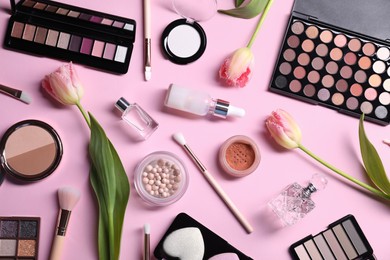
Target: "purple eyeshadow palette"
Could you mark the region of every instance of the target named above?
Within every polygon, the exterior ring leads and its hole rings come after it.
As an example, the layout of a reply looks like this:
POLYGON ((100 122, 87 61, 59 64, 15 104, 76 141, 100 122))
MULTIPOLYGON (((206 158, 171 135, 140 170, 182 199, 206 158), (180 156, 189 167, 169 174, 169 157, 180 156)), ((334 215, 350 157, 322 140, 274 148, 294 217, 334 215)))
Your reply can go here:
POLYGON ((308 260, 312 259, 325 260, 349 260, 353 259, 358 260, 372 260, 376 259, 373 254, 373 250, 370 245, 355 218, 353 215, 348 215, 340 219, 329 225, 327 229, 315 235, 310 235, 297 242, 290 246, 289 251, 294 260, 308 260))
POLYGON ((120 74, 125 74, 128 70, 135 38, 136 24, 134 20, 86 9, 64 4, 58 2, 41 0, 22 0, 15 4, 15 0, 11 0, 12 11, 12 15, 9 20, 4 45, 9 48, 45 56, 71 61, 104 70, 120 74))
POLYGON ((376 4, 367 2, 363 0, 349 1, 296 0, 293 9, 279 56, 274 71, 270 86, 271 91, 314 104, 322 105, 356 117, 364 113, 367 120, 384 125, 390 124, 390 46, 387 40, 390 35, 390 26, 382 22, 379 17, 386 16, 385 10, 390 11, 390 2, 378 0, 376 4), (361 9, 367 8, 372 11, 360 16, 361 9))
POLYGON ((0 217, 0 259, 5 260, 16 260, 20 259, 31 260, 37 260, 38 258, 39 239, 40 221, 40 217, 0 217))
POLYGON ((181 259, 196 259, 219 260, 250 260, 252 259, 234 247, 226 241, 203 225, 185 213, 179 213, 176 217, 154 250, 154 256, 158 259, 172 260, 181 259))

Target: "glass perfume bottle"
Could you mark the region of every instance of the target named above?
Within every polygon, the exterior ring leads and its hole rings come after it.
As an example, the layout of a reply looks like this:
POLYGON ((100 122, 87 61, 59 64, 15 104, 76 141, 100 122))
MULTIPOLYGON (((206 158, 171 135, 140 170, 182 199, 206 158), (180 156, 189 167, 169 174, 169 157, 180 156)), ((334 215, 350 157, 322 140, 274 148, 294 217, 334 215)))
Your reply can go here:
POLYGON ((118 110, 122 112, 122 119, 135 129, 142 139, 146 140, 158 127, 158 123, 140 106, 136 103, 129 103, 125 98, 121 97, 116 103, 115 105, 118 110))
POLYGON ((276 215, 277 215, 285 226, 293 225, 294 224, 304 217, 311 211, 315 208, 315 204, 311 198, 311 194, 317 191, 322 190, 326 187, 327 179, 322 175, 318 174, 314 174, 311 179, 307 187, 304 187, 297 183, 296 182, 288 186, 277 196, 268 203, 268 204, 276 215))

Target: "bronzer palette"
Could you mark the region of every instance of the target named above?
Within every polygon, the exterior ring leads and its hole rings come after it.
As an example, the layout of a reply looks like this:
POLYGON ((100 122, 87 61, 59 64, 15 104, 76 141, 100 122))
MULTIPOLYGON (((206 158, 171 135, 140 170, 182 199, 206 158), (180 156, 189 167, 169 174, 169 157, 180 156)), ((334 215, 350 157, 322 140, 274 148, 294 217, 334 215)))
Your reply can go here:
POLYGON ((373 250, 356 220, 353 215, 348 215, 340 219, 329 225, 327 229, 315 235, 310 235, 297 242, 290 246, 289 251, 294 260, 309 260, 313 259, 320 260, 353 260, 351 259, 360 260, 372 260, 376 259, 373 254, 373 250))
POLYGON ((36 217, 0 217, 0 259, 15 260, 19 259, 32 260, 37 260, 38 258, 40 218, 36 217))
POLYGON ((37 0, 22 0, 15 5, 15 0, 11 0, 11 4, 13 13, 9 21, 5 39, 5 46, 11 48, 37 54, 75 62, 113 72, 122 74, 127 72, 131 57, 135 36, 136 24, 134 20, 51 1, 37 0))
MULTIPOLYGON (((288 96, 315 104, 319 104, 356 117, 364 113, 366 119, 383 125, 390 124, 390 49, 389 44, 386 40, 390 35, 390 27, 386 25, 377 17, 371 17, 368 12, 363 15, 358 15, 360 9, 369 4, 363 1, 336 1, 296 0, 287 30, 271 82, 270 90, 288 96)), ((381 1, 377 5, 370 3, 368 9, 381 9, 390 10, 390 5, 381 1)))

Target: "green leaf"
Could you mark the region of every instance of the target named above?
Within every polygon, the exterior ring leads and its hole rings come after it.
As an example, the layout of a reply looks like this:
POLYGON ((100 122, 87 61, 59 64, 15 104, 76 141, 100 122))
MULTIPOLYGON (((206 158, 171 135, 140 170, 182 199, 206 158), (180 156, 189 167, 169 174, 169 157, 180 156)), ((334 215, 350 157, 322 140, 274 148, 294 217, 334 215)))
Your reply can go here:
POLYGON ((385 194, 390 195, 390 183, 388 179, 384 168, 381 160, 375 148, 368 139, 365 133, 363 122, 364 122, 364 114, 362 114, 359 124, 359 138, 361 154, 365 167, 367 173, 369 177, 376 186, 385 194))
POLYGON ((130 192, 130 185, 125 171, 121 161, 114 147, 99 124, 93 116, 89 113, 91 121, 91 138, 89 146, 89 153, 91 158, 90 181, 96 195, 99 207, 98 239, 99 257, 100 260, 114 260, 119 259, 122 229, 127 204, 130 192))
POLYGON ((245 0, 236 0, 235 3, 235 7, 238 7, 242 5, 245 0))
MULTIPOLYGON (((273 0, 251 0, 249 3, 242 7, 238 7, 233 9, 225 10, 218 10, 218 12, 232 16, 240 18, 249 19, 255 17, 261 13, 262 13, 264 9, 268 2, 273 0)), ((236 4, 236 6, 238 2, 242 2, 239 0, 237 0, 236 4)))

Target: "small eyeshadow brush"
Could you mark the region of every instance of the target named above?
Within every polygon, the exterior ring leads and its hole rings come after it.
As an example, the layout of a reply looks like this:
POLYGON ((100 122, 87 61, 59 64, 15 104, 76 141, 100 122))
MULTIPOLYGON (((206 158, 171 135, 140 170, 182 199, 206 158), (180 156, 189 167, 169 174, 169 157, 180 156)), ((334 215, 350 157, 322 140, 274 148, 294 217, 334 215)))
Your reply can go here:
POLYGON ((2 93, 15 98, 27 104, 30 104, 31 102, 31 98, 27 93, 20 90, 8 87, 1 84, 0 85, 0 93, 2 93))

